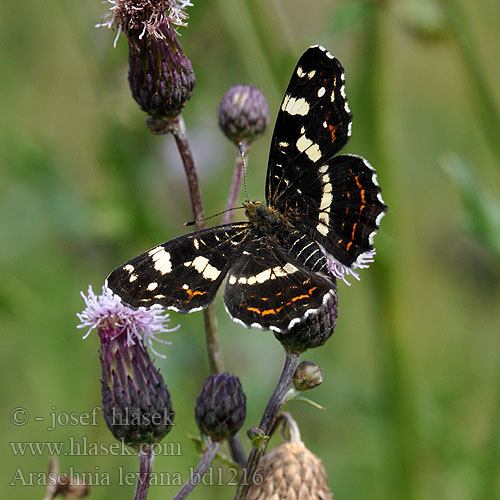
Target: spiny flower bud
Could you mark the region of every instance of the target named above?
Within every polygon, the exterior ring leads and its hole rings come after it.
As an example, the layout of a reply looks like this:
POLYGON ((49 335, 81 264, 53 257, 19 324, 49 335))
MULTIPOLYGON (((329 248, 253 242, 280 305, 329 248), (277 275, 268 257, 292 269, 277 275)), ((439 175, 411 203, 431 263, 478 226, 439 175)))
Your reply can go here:
POLYGON ((304 361, 299 364, 296 370, 293 379, 293 385, 297 391, 303 391, 312 389, 320 385, 323 381, 322 372, 321 368, 317 364, 310 361, 304 361))
POLYGON ((169 331, 164 327, 168 319, 156 309, 146 310, 134 310, 124 305, 103 286, 103 295, 96 296, 90 286, 88 297, 84 297, 87 307, 78 317, 81 321, 81 327, 90 327, 88 334, 92 328, 96 327, 101 341, 100 356, 102 371, 102 390, 103 414, 107 425, 114 437, 137 449, 160 441, 172 428, 174 415, 169 392, 160 373, 155 367, 143 343, 149 341, 162 331, 169 331))
POLYGON ((332 500, 333 497, 327 483, 325 468, 321 460, 310 451, 306 447, 300 438, 297 427, 296 432, 291 427, 290 432, 290 441, 275 448, 263 456, 260 461, 247 495, 245 500, 321 500, 332 500))
POLYGON ((233 142, 238 143, 245 140, 252 141, 266 130, 269 120, 269 110, 267 102, 262 92, 253 86, 240 84, 230 87, 226 92, 218 108, 218 122, 220 127, 226 136, 233 142))
POLYGON ((118 27, 118 32, 123 31, 127 38, 129 46, 129 82, 133 96, 142 109, 154 118, 163 118, 172 119, 178 116, 193 93, 195 82, 194 72, 189 58, 185 55, 177 37, 175 25, 186 26, 184 8, 192 3, 184 0, 109 0, 113 5, 108 20, 100 25, 112 28, 118 27))
POLYGON ((195 409, 195 418, 200 431, 205 435, 210 437, 212 441, 218 442, 234 435, 239 431, 243 424, 246 416, 246 397, 244 393, 238 377, 229 374, 226 372, 219 374, 213 374, 205 381, 200 394, 197 399, 195 409))
POLYGON ((308 349, 318 347, 324 344, 330 337, 333 333, 337 322, 338 308, 338 299, 336 291, 332 291, 327 297, 318 310, 313 314, 309 315, 304 319, 298 323, 294 324, 291 329, 285 332, 273 332, 275 336, 285 349, 291 352, 297 353, 301 353, 308 349))
POLYGON ((158 40, 152 37, 144 36, 141 40, 138 32, 129 33, 129 82, 133 97, 144 111, 148 113, 154 118, 164 118, 173 119, 179 115, 193 93, 195 82, 195 76, 190 60, 184 53, 173 28, 163 27, 165 39, 158 40))

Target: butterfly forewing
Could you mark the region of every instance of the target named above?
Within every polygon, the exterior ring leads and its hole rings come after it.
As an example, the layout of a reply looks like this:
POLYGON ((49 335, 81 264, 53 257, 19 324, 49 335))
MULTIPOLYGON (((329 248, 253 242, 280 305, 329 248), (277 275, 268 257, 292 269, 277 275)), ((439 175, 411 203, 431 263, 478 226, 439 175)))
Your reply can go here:
POLYGON ((157 304, 163 307, 185 313, 205 308, 213 300, 218 289, 234 261, 242 253, 248 233, 248 223, 238 223, 214 227, 176 238, 153 248, 114 270, 107 278, 106 285, 127 304, 134 307, 150 307, 157 304))
POLYGON ((335 285, 328 279, 316 273, 297 266, 281 253, 267 237, 254 238, 229 272, 224 292, 224 302, 229 315, 236 321, 248 327, 253 326, 276 331, 285 332, 295 324, 316 313, 329 297, 335 294, 335 285))
POLYGON ((346 143, 349 137, 352 117, 345 97, 344 86, 344 71, 339 61, 324 48, 316 46, 308 49, 299 60, 293 73, 278 114, 271 145, 266 185, 266 201, 277 208, 284 208, 288 189, 292 188, 296 182, 303 182, 303 178, 337 153, 346 143))

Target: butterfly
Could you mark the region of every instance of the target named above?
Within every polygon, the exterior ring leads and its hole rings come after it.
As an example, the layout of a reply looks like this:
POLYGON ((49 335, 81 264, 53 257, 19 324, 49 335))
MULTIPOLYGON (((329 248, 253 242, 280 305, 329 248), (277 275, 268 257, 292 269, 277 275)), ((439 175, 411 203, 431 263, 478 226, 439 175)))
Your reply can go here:
POLYGON ((133 307, 150 307, 155 305, 183 313, 193 312, 207 307, 214 299, 219 288, 225 279, 223 300, 227 311, 233 320, 247 327, 257 327, 285 334, 297 324, 305 321, 336 295, 336 277, 341 278, 373 260, 373 240, 386 209, 374 168, 362 157, 349 154, 337 155, 347 142, 351 134, 352 114, 347 103, 344 71, 339 61, 322 46, 311 46, 300 58, 290 80, 277 117, 270 150, 265 191, 265 203, 245 201, 247 221, 216 226, 178 237, 149 250, 114 270, 107 278, 106 286, 125 303, 133 307))

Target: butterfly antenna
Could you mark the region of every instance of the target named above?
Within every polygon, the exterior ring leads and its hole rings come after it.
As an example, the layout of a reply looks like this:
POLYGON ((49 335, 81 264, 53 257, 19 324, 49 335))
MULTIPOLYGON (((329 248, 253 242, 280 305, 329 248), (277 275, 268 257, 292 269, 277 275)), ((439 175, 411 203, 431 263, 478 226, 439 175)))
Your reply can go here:
POLYGON ((245 150, 242 142, 238 142, 238 148, 241 160, 243 167, 243 174, 244 186, 246 197, 247 202, 250 202, 249 198, 247 182, 246 169, 246 165, 245 150))
POLYGON ((198 222, 202 222, 206 221, 230 211, 245 208, 244 206, 239 206, 241 207, 236 207, 227 209, 223 211, 212 215, 208 217, 195 220, 187 222, 184 223, 184 226, 190 226, 194 225, 198 222))

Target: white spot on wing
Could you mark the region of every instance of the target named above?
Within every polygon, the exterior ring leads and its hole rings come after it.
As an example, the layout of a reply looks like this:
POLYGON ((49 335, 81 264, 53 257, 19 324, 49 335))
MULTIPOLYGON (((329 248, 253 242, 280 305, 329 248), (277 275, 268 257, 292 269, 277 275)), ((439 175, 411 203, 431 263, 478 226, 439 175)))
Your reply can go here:
POLYGON ((170 258, 170 253, 165 251, 165 249, 161 246, 152 249, 149 253, 149 255, 152 259, 154 263, 154 268, 163 275, 171 272, 172 268, 172 264, 170 258))
POLYGON ((285 274, 292 274, 298 271, 298 270, 293 264, 289 263, 288 263, 284 266, 283 270, 285 271, 285 274))
POLYGON ((288 95, 284 99, 281 109, 291 115, 299 115, 304 116, 308 114, 309 110, 309 105, 307 101, 303 98, 299 98, 297 99, 288 95))
POLYGON ((203 278, 214 281, 218 278, 221 273, 217 268, 209 264, 209 260, 205 257, 201 256, 197 256, 193 261, 186 262, 183 264, 187 267, 193 267, 197 272, 201 274, 203 278))
MULTIPOLYGON (((245 277, 241 277, 237 280, 239 284, 246 285, 252 285, 264 283, 266 281, 289 275, 294 273, 299 270, 291 263, 287 263, 284 267, 278 266, 264 270, 257 274, 253 276, 245 277)), ((236 283, 236 278, 232 275, 229 280, 230 285, 236 283)))
POLYGON ((303 71, 302 67, 298 67, 296 73, 299 78, 300 78, 304 77, 306 73, 303 71))
POLYGON ((316 162, 321 158, 322 154, 320 149, 318 145, 306 137, 304 133, 299 138, 296 143, 297 149, 301 152, 305 152, 311 161, 316 162))
POLYGON ((137 280, 138 279, 138 275, 136 274, 131 274, 129 278, 129 282, 131 283, 137 280))
POLYGON ((132 264, 128 264, 124 266, 123 265, 123 270, 129 272, 131 274, 134 270, 134 266, 130 265, 132 264))
POLYGON ((316 228, 318 232, 324 236, 327 236, 329 231, 327 226, 320 222, 317 226, 316 228))
POLYGON ((152 291, 153 291, 158 287, 158 283, 156 282, 152 282, 148 285, 147 290, 152 291))
POLYGON ((312 79, 314 76, 316 72, 316 70, 314 70, 310 71, 307 75, 308 79, 312 79))
POLYGON ((322 87, 318 90, 317 95, 320 98, 324 96, 326 92, 326 91, 325 87, 322 87))

